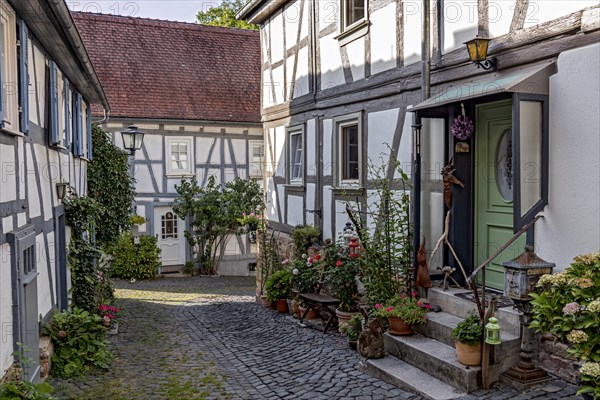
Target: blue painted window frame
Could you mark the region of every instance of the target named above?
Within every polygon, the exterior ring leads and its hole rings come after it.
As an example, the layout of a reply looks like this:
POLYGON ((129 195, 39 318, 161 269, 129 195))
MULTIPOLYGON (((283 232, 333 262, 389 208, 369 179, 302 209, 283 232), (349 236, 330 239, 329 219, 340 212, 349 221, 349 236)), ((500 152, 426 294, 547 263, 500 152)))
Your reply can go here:
POLYGON ((28 29, 26 24, 21 17, 18 20, 19 48, 19 108, 20 114, 19 118, 20 124, 20 130, 27 135, 29 134, 29 82, 28 59, 28 49, 29 45, 28 36, 28 29))
POLYGON ((92 132, 92 119, 91 108, 90 104, 86 103, 86 123, 87 145, 87 158, 92 161, 93 155, 92 132))
POLYGON ((50 121, 49 126, 50 136, 52 145, 57 146, 61 144, 61 139, 59 129, 59 102, 58 79, 58 73, 56 63, 50 59, 49 63, 50 75, 49 83, 50 87, 49 89, 50 113, 49 117, 50 121))
POLYGON ((73 118, 73 153, 75 156, 80 157, 84 155, 83 146, 82 116, 81 110, 81 106, 82 102, 81 94, 77 92, 73 92, 72 106, 73 108, 72 112, 73 118))
POLYGON ((70 146, 70 133, 71 129, 70 116, 70 109, 71 111, 70 103, 71 95, 70 97, 69 81, 63 76, 63 94, 64 116, 64 122, 65 120, 64 127, 65 131, 64 140, 65 140, 64 145, 68 150, 70 146))

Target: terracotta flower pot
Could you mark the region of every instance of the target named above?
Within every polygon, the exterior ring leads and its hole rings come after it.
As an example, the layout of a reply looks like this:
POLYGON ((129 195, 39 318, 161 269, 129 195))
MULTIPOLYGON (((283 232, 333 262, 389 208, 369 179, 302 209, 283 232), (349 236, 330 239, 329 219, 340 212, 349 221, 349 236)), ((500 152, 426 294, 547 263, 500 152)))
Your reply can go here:
POLYGON ((338 325, 340 326, 343 324, 348 324, 349 320, 355 315, 360 314, 360 312, 347 312, 336 309, 335 312, 338 319, 338 325))
POLYGON ((287 313, 288 311, 288 307, 287 300, 285 299, 280 299, 276 301, 276 306, 278 313, 287 313))
MULTIPOLYGON (((313 309, 310 309, 304 318, 304 320, 309 320, 316 319, 317 317, 317 315, 313 309)), ((306 311, 306 307, 299 306, 299 317, 301 318, 305 311, 306 311)))
POLYGON ((469 366, 475 366, 480 365, 481 361, 481 344, 473 345, 469 345, 456 341, 455 340, 455 345, 457 356, 458 361, 463 364, 469 366))
POLYGON ((411 325, 407 324, 402 319, 393 317, 388 317, 389 326, 388 331, 390 334, 399 336, 412 334, 413 332, 411 325))

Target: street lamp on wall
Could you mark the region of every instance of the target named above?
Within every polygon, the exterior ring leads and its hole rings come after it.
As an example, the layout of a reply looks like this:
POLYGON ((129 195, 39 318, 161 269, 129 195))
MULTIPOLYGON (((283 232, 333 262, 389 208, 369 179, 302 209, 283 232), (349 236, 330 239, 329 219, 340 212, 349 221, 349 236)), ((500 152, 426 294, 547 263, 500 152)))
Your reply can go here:
POLYGON ((132 156, 134 155, 136 150, 140 150, 142 148, 143 140, 145 133, 138 130, 136 126, 132 125, 125 131, 121 132, 124 148, 129 151, 132 156))
POLYGON ((69 182, 65 182, 61 181, 56 183, 56 189, 57 197, 59 200, 63 200, 66 196, 67 192, 67 188, 69 184, 69 182))
POLYGON ((466 45, 468 52, 470 61, 475 63, 477 66, 477 68, 482 68, 487 71, 488 70, 497 70, 497 61, 495 57, 487 59, 487 55, 490 39, 486 38, 475 37, 475 38, 471 40, 464 43, 466 45))

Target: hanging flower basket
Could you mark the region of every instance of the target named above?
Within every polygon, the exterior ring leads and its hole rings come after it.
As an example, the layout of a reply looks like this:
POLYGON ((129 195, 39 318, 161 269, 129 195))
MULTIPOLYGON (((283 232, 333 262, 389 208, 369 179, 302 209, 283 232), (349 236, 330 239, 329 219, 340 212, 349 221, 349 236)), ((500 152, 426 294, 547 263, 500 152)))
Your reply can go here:
POLYGON ((474 132, 474 126, 473 122, 470 118, 466 116, 464 108, 464 104, 461 103, 461 109, 462 107, 461 115, 457 116, 453 121, 451 127, 451 132, 456 139, 460 140, 468 140, 474 132))

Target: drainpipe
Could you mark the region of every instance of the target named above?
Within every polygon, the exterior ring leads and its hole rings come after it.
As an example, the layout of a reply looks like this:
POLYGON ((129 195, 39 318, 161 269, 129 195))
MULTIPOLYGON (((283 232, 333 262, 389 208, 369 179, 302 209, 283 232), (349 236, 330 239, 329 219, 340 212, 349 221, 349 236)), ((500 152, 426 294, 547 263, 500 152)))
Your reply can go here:
MULTIPOLYGON (((413 113, 413 119, 412 123, 413 133, 413 158, 414 162, 413 169, 413 231, 413 260, 416 260, 416 253, 420 245, 420 241, 421 189, 421 136, 422 126, 421 119, 418 113, 413 113)), ((430 73, 430 50, 431 46, 430 35, 430 0, 423 0, 422 36, 421 57, 421 75, 422 101, 427 100, 430 96, 431 92, 430 73)), ((416 267, 412 273, 416 274, 416 267)))

